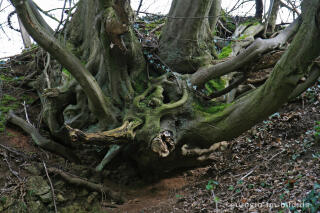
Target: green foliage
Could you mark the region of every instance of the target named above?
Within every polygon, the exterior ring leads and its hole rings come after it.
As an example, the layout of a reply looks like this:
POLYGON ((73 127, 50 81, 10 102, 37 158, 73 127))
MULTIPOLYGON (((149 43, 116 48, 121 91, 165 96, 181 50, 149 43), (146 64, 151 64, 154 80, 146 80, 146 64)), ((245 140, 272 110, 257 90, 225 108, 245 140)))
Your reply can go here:
POLYGON ((218 56, 218 59, 222 59, 228 57, 232 52, 232 48, 230 43, 229 45, 228 45, 224 47, 223 48, 218 56))
POLYGON ((299 207, 286 205, 286 208, 290 210, 290 212, 304 212, 317 213, 320 208, 320 184, 316 183, 315 183, 312 190, 308 193, 305 199, 303 199, 302 207, 299 207))
POLYGON ((209 180, 207 186, 206 184, 206 189, 210 191, 215 189, 217 185, 218 187, 219 183, 217 181, 209 180))

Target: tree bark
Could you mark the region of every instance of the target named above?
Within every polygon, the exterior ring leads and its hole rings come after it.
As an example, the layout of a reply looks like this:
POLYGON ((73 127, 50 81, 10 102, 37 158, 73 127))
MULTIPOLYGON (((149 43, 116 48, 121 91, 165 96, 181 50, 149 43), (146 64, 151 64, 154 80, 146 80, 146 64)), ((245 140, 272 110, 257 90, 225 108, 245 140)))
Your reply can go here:
POLYGON ((280 8, 281 1, 279 0, 274 0, 274 1, 271 13, 270 12, 269 22, 269 26, 268 26, 270 29, 271 33, 274 33, 275 31, 276 23, 278 15, 280 8))
POLYGON ((213 0, 211 8, 209 14, 209 22, 211 31, 214 35, 215 31, 216 25, 219 19, 221 11, 221 0, 213 0))
POLYGON ((24 45, 25 48, 30 48, 31 46, 31 40, 29 35, 22 23, 20 19, 18 17, 18 20, 20 28, 22 38, 24 45))
POLYGON ((260 20, 262 20, 263 14, 263 0, 255 0, 256 4, 256 8, 255 17, 256 18, 260 20))
POLYGON ((212 58, 211 53, 213 41, 208 18, 210 10, 212 12, 210 15, 215 17, 210 21, 213 26, 217 15, 213 12, 218 12, 220 8, 216 7, 219 1, 214 1, 216 6, 212 8, 213 0, 207 0, 197 1, 187 0, 183 1, 177 0, 173 0, 166 25, 163 30, 160 40, 159 49, 159 54, 162 60, 171 67, 172 67, 173 71, 181 73, 192 73, 196 71, 199 66, 203 66, 209 64, 212 58))

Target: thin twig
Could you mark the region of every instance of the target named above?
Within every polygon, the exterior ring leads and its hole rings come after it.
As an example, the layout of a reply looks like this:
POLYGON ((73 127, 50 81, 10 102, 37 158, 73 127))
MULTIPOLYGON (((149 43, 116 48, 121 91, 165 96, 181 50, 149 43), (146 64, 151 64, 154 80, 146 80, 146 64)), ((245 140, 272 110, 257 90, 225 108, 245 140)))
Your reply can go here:
POLYGON ((47 169, 45 162, 43 160, 43 164, 45 171, 46 175, 50 184, 50 186, 52 194, 53 202, 55 209, 55 213, 59 212, 57 210, 57 208, 55 198, 55 194, 53 185, 49 175, 47 169))
POLYGON ((26 102, 24 100, 23 105, 25 113, 26 121, 30 124, 32 125, 29 119, 26 106, 26 102))
POLYGON ((63 22, 64 14, 64 13, 66 6, 67 0, 64 0, 64 5, 62 10, 61 17, 59 24, 56 29, 54 34, 55 36, 58 31, 63 22))
POLYGON ((141 7, 143 2, 143 0, 140 0, 140 2, 138 8, 136 12, 136 16, 138 16, 140 12, 141 7))

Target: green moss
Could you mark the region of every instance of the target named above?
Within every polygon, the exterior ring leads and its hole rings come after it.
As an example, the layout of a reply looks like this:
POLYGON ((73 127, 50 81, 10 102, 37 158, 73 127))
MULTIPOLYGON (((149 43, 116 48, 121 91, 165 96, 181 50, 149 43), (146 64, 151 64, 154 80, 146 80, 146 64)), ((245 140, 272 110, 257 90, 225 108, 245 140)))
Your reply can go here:
POLYGON ((66 76, 68 80, 71 80, 73 78, 70 72, 65 68, 63 68, 62 71, 66 76))
POLYGON ((222 59, 228 57, 232 52, 232 48, 230 43, 229 45, 228 45, 224 47, 223 48, 221 51, 222 52, 218 55, 218 59, 222 59))
POLYGON ((247 20, 242 24, 246 26, 252 25, 253 26, 260 24, 260 23, 257 19, 253 18, 247 20))
POLYGON ((226 107, 232 105, 230 104, 221 103, 217 103, 206 105, 202 105, 202 104, 198 102, 194 102, 193 104, 193 108, 197 111, 198 111, 210 114, 214 114, 220 112, 226 108, 226 107))
POLYGON ((213 79, 208 81, 205 85, 206 91, 208 95, 212 94, 214 92, 219 91, 225 88, 226 84, 226 81, 220 78, 216 79, 213 79))

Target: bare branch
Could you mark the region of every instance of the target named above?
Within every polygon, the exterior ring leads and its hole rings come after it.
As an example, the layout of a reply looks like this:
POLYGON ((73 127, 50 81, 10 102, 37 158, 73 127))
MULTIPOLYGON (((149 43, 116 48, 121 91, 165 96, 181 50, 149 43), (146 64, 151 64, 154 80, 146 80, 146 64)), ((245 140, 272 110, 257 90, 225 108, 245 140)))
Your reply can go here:
POLYGON ((257 39, 244 51, 235 57, 227 61, 211 66, 201 68, 196 72, 190 76, 190 80, 192 84, 197 86, 201 86, 209 80, 226 74, 237 70, 251 62, 256 59, 260 55, 268 51, 276 48, 282 45, 292 36, 296 33, 300 24, 298 20, 294 22, 277 36, 275 38, 267 39, 257 39))
POLYGON ((138 8, 136 12, 136 16, 138 16, 143 2, 143 0, 140 0, 138 8))

